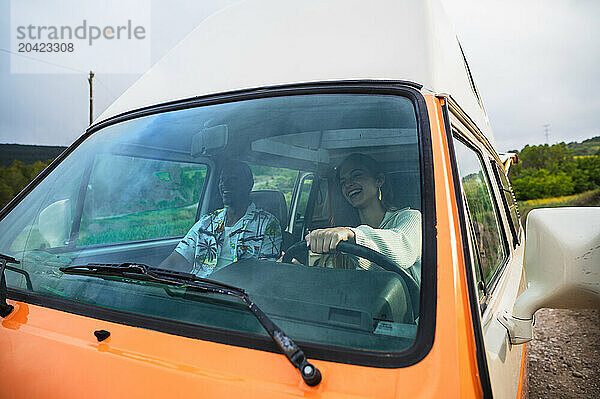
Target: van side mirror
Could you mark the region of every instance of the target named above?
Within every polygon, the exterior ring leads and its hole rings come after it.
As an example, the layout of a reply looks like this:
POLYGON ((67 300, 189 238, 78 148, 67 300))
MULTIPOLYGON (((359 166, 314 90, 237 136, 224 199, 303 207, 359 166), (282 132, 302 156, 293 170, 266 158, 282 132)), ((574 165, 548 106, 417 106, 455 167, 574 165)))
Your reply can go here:
POLYGON ((64 199, 52 203, 41 211, 38 218, 38 231, 44 239, 51 247, 64 246, 68 238, 70 215, 70 199, 64 199))
POLYGON ((511 313, 507 312, 499 315, 498 320, 509 330, 509 337, 512 344, 520 344, 532 340, 533 316, 538 309, 545 308, 600 308, 600 207, 570 208, 539 209, 530 211, 527 219, 526 228, 525 267, 527 288, 517 299, 511 313))

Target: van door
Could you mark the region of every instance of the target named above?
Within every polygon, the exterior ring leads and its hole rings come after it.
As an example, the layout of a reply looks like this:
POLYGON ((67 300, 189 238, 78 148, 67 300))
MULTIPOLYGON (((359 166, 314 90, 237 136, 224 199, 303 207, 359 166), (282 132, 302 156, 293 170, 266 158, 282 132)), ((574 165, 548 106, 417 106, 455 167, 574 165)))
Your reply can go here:
POLYGON ((471 251, 479 298, 481 322, 493 395, 497 397, 516 397, 523 387, 523 382, 527 377, 524 373, 524 354, 522 345, 512 346, 509 341, 506 329, 500 324, 496 317, 502 310, 511 309, 519 293, 523 290, 522 277, 523 263, 522 246, 513 246, 514 238, 508 235, 512 233, 508 225, 508 219, 501 198, 497 180, 490 167, 488 151, 471 137, 455 135, 454 142, 455 156, 458 166, 469 227, 471 251))

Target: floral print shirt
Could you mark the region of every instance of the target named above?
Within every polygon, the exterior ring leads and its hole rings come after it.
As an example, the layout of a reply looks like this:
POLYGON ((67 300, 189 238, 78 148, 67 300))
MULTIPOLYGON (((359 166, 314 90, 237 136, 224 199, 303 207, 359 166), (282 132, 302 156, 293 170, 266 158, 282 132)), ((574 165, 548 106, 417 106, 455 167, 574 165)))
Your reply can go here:
MULTIPOLYGON (((233 227, 229 241, 233 255, 233 262, 247 258, 257 258, 275 260, 281 256, 281 246, 282 240, 280 223, 273 215, 264 210, 258 208, 252 202, 243 216, 233 227)), ((202 277, 208 276, 214 271, 224 242, 226 207, 205 215, 195 224, 177 246, 175 250, 185 258, 193 266, 192 273, 202 277)))

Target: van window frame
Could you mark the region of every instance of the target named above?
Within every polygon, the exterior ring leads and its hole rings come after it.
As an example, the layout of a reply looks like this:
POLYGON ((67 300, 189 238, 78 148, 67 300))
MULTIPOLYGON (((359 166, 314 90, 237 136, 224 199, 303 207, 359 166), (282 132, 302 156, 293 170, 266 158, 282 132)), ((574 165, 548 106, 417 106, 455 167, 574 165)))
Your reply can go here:
MULTIPOLYGON (((312 183, 308 194, 310 199, 310 194, 313 189, 314 180, 314 173, 310 172, 305 172, 299 171, 292 194, 292 200, 289 211, 287 232, 294 234, 294 228, 298 218, 297 217, 298 207, 302 193, 302 189, 305 181, 308 179, 312 179, 313 183, 312 183)), ((303 222, 305 217, 303 216, 303 222)), ((306 214, 306 208, 305 211, 306 214)))
POLYGON ((473 259, 473 271, 477 278, 476 283, 477 289, 482 291, 479 301, 481 312, 484 312, 487 304, 484 300, 488 294, 488 290, 485 282, 483 270, 479 256, 479 252, 478 243, 476 239, 469 208, 467 200, 463 192, 461 194, 466 217, 467 215, 466 222, 468 231, 467 233, 470 253, 473 259))
POLYGON ((487 361, 482 324, 482 303, 478 294, 476 284, 474 280, 476 271, 473 259, 474 252, 470 240, 470 221, 466 206, 466 200, 463 194, 453 140, 454 134, 459 128, 456 123, 451 122, 451 115, 459 120, 460 128, 469 131, 466 124, 469 120, 464 124, 460 122, 461 117, 460 112, 466 115, 457 103, 449 96, 439 97, 441 105, 445 134, 449 155, 454 193, 458 216, 458 221, 461 232, 461 239, 467 284, 467 288, 475 346, 475 354, 477 363, 479 380, 483 393, 483 398, 492 398, 491 379, 487 361))
MULTIPOLYGON (((487 283, 484 278, 483 281, 485 286, 484 295, 480 300, 480 308, 484 311, 494 293, 504 271, 509 263, 512 256, 512 247, 508 241, 507 228, 499 204, 497 189, 493 184, 497 180, 491 178, 490 170, 490 165, 487 160, 490 156, 485 148, 481 149, 481 143, 477 144, 457 127, 453 125, 452 132, 452 137, 460 142, 475 153, 481 162, 482 168, 489 190, 501 239, 503 248, 504 256, 494 273, 487 283)), ((465 210, 470 226, 471 222, 470 211, 466 205, 465 210)), ((462 182, 460 182, 461 191, 464 198, 464 190, 462 190, 462 182)), ((475 253, 478 258, 480 253, 475 253)))
MULTIPOLYGON (((264 87, 203 96, 155 105, 124 113, 90 126, 87 131, 49 166, 6 207, 0 213, 0 220, 88 137, 106 127, 124 121, 154 114, 202 106, 270 97, 316 94, 343 94, 394 95, 408 98, 413 104, 417 121, 417 129, 421 183, 422 237, 422 260, 421 301, 419 308, 419 323, 415 339, 410 347, 399 352, 369 351, 298 341, 308 358, 378 368, 401 368, 411 366, 425 358, 432 348, 435 335, 437 303, 437 242, 435 192, 432 142, 428 111, 424 96, 419 90, 422 86, 409 82, 399 81, 388 81, 378 82, 357 80, 353 81, 321 82, 264 87)), ((265 336, 194 325, 125 312, 14 289, 8 289, 8 298, 15 300, 76 314, 135 327, 140 327, 186 337, 276 353, 280 353, 271 340, 265 336)))
POLYGON ((502 202, 508 225, 511 232, 512 241, 514 250, 520 243, 521 226, 519 221, 520 215, 518 208, 518 204, 508 177, 504 174, 509 185, 505 187, 499 174, 503 168, 494 158, 490 158, 489 160, 493 174, 497 182, 500 193, 500 201, 502 202), (512 196, 514 202, 516 215, 519 222, 517 226, 515 226, 511 214, 510 208, 505 195, 506 192, 512 196))

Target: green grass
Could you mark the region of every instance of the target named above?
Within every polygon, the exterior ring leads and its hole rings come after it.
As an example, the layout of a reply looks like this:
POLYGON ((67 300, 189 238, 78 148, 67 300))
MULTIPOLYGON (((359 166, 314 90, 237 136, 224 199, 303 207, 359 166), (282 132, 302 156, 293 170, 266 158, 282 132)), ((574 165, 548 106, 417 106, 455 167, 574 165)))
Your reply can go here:
MULTIPOLYGON (((148 239, 179 236, 185 235, 192 226, 196 215, 196 205, 141 212, 116 217, 90 220, 83 219, 80 230, 77 246, 135 241, 148 239)), ((14 241, 10 250, 18 251, 23 249, 30 250, 46 248, 50 246, 40 233, 37 225, 28 225, 14 241)))
POLYGON ((522 201, 519 202, 519 211, 520 209, 522 223, 525 224, 527 215, 532 209, 543 208, 568 207, 573 206, 579 206, 583 207, 588 206, 600 206, 600 189, 595 190, 568 196, 522 201))
POLYGON ((121 242, 185 235, 194 222, 196 213, 196 207, 181 207, 141 212, 118 217, 102 219, 96 219, 82 224, 79 238, 78 245, 86 245, 121 242))

